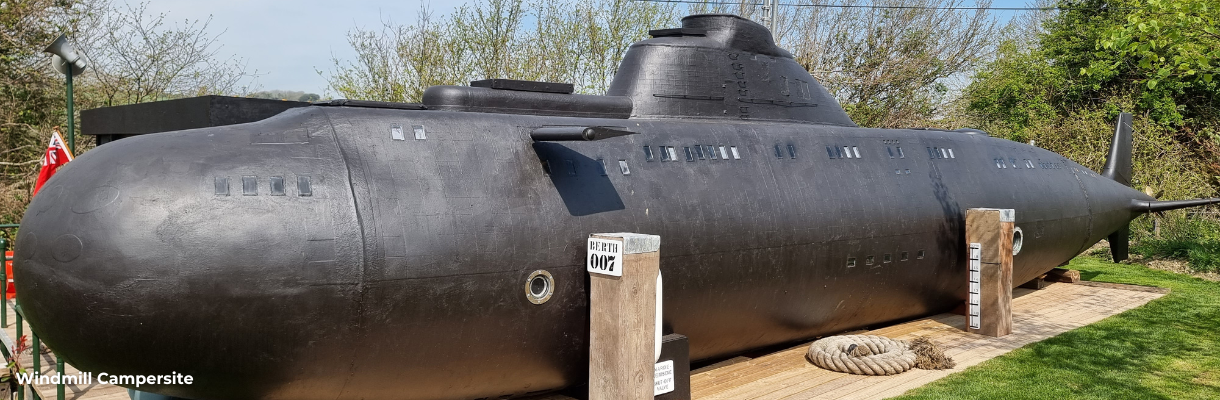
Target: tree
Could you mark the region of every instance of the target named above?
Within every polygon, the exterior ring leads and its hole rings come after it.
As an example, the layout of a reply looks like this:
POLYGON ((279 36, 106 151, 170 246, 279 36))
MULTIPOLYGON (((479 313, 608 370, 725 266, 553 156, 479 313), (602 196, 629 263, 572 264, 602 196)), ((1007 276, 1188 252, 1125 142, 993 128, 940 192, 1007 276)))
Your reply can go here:
POLYGON ((649 29, 670 24, 677 18, 673 6, 627 0, 539 0, 529 3, 519 0, 486 0, 461 7, 447 18, 436 18, 424 8, 413 25, 398 25, 388 21, 378 30, 355 29, 349 33, 349 42, 357 52, 354 62, 335 59, 331 70, 326 73, 331 89, 343 97, 375 100, 418 102, 427 86, 465 84, 469 81, 490 78, 537 80, 574 83, 579 93, 604 93, 628 45, 644 38, 649 29))
POLYGON ((102 1, 103 11, 83 20, 76 42, 81 51, 92 63, 92 71, 83 77, 82 83, 91 87, 85 92, 92 95, 98 106, 107 106, 138 103, 187 96, 197 96, 210 94, 241 95, 247 92, 256 73, 247 71, 243 60, 233 57, 221 57, 219 39, 223 32, 213 34, 208 31, 211 20, 189 20, 179 25, 166 25, 166 14, 151 14, 147 12, 147 3, 116 5, 102 1))

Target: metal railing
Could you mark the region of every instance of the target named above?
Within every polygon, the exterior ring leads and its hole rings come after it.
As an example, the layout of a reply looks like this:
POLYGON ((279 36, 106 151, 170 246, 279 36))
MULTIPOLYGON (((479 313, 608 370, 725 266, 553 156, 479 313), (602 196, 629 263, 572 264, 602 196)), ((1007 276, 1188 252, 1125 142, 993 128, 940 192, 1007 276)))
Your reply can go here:
MULTIPOLYGON (((20 305, 15 298, 11 304, 7 298, 7 293, 9 281, 7 263, 12 261, 13 257, 7 255, 8 245, 8 239, 0 236, 0 254, 4 254, 5 265, 0 267, 0 293, 1 299, 6 307, 12 307, 16 318, 15 323, 16 336, 15 340, 20 340, 24 332, 24 317, 20 305)), ((41 374, 41 365, 42 359, 40 339, 31 327, 30 336, 31 340, 32 370, 35 374, 41 374)), ((65 400, 65 386, 62 380, 65 370, 63 359, 59 355, 55 354, 56 371, 59 377, 56 387, 56 400, 65 400)), ((7 310, 0 310, 0 330, 9 326, 8 321, 7 310)), ((7 345, 0 345, 0 351, 2 351, 5 358, 14 357, 7 345)), ((27 389, 23 386, 17 390, 17 400, 24 400, 27 389)), ((31 397, 42 400, 37 391, 33 389, 33 381, 29 385, 31 397)), ((18 228, 19 224, 0 224, 0 229, 18 228)))

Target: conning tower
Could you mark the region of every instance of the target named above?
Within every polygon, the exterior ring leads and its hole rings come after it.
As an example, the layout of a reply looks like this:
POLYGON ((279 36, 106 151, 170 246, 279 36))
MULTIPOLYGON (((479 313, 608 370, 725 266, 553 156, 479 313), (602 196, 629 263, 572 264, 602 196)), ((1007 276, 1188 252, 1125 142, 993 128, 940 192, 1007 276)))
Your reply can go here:
POLYGON ((650 31, 653 38, 633 44, 625 56, 606 95, 630 97, 634 106, 632 117, 647 118, 662 118, 667 117, 782 121, 851 126, 856 126, 835 99, 786 51, 777 47, 770 33, 764 26, 735 15, 721 14, 705 14, 683 17, 681 28, 650 31))

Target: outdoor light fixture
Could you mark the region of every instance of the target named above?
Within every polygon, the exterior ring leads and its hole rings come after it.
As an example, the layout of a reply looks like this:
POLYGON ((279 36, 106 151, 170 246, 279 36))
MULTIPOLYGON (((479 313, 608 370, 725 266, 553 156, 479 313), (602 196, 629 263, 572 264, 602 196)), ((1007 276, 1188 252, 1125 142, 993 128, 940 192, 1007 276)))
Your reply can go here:
POLYGON ((66 35, 62 34, 43 51, 53 54, 52 64, 55 69, 66 76, 67 104, 67 142, 69 151, 75 155, 74 147, 75 143, 73 91, 73 77, 83 72, 87 67, 87 62, 77 54, 76 49, 67 40, 66 35))

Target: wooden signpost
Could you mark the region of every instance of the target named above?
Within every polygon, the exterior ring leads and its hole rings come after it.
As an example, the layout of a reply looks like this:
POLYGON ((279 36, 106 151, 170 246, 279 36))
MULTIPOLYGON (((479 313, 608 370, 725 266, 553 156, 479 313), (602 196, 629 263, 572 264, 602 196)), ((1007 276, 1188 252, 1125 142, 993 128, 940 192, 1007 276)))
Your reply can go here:
POLYGON ((968 252, 969 286, 966 331, 994 337, 1004 336, 1012 333, 1012 316, 1011 311, 1012 289, 1013 238, 1015 226, 1015 211, 1010 209, 991 209, 977 208, 966 211, 966 240, 968 252))
POLYGON ((657 357, 657 286, 659 270, 659 236, 628 233, 593 234, 589 239, 586 266, 590 274, 590 342, 589 400, 644 400, 653 398, 657 357))

